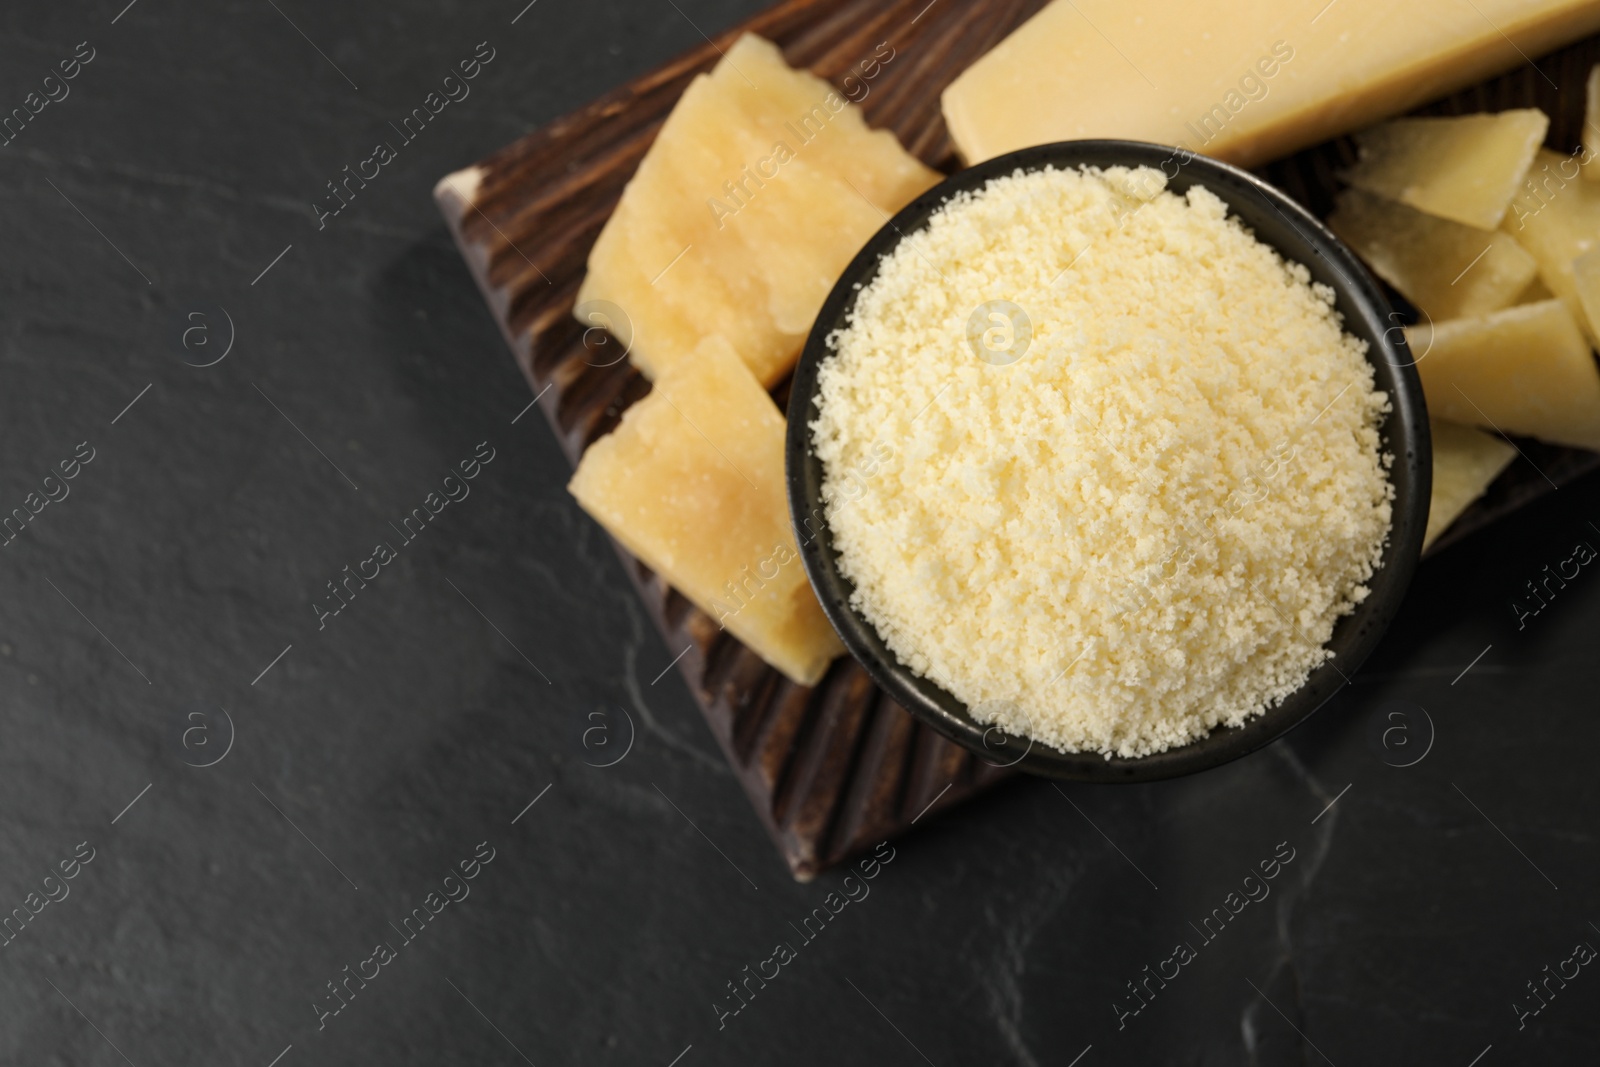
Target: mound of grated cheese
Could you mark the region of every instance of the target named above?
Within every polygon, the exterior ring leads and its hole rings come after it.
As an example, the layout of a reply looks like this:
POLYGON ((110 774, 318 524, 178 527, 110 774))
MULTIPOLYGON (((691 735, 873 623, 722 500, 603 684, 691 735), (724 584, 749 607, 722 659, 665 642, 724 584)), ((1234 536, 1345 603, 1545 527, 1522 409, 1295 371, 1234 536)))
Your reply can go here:
POLYGON ((979 720, 1060 749, 1134 757, 1185 744, 1220 724, 1239 724, 1290 695, 1325 658, 1334 623, 1364 598, 1389 530, 1392 492, 1378 430, 1389 401, 1374 385, 1363 342, 1344 333, 1329 290, 1257 239, 1204 187, 1175 196, 1155 169, 1019 171, 956 197, 885 257, 843 328, 831 337, 811 431, 825 472, 824 505, 842 571, 855 585, 854 603, 904 664, 962 700, 979 720), (988 301, 1010 301, 1027 319, 989 315, 988 301), (987 336, 984 346, 968 343, 974 318, 987 336), (991 358, 996 340, 1020 359, 991 358))

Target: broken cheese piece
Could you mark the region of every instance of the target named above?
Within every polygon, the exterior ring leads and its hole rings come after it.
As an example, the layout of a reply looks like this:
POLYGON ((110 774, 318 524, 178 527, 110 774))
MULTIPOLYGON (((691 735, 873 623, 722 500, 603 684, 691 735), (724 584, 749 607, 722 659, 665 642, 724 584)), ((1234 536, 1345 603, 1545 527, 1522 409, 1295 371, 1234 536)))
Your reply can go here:
POLYGON ((942 109, 954 142, 968 164, 1028 146, 1083 138, 1120 138, 1172 144, 1249 168, 1412 108, 1600 30, 1600 5, 1588 0, 1344 0, 1303 5, 1273 0, 1223 0, 1217 3, 1176 3, 1158 0, 1054 0, 959 76, 942 94, 942 109))
POLYGON ((785 420, 774 403, 726 341, 712 335, 685 361, 661 375, 648 395, 627 409, 618 428, 588 447, 568 487, 582 507, 634 555, 773 666, 798 683, 814 685, 843 648, 817 602, 800 561, 787 510, 784 456, 785 420))
POLYGON ((1497 228, 1524 180, 1548 128, 1548 116, 1535 108, 1443 118, 1406 118, 1385 123, 1357 135, 1362 159, 1341 177, 1354 186, 1409 205, 1427 213, 1489 231, 1497 228))
POLYGON ((1436 418, 1575 447, 1600 449, 1600 374, 1584 336, 1563 300, 1513 306, 1483 317, 1458 319, 1406 330, 1431 414, 1436 418))
POLYGON ((1480 430, 1435 420, 1431 425, 1433 470, 1430 507, 1423 545, 1423 551, 1475 501, 1510 463, 1517 453, 1515 447, 1498 437, 1480 430))
POLYGON ((1600 243, 1600 184, 1580 180, 1580 160, 1542 149, 1501 227, 1537 260, 1541 280, 1551 291, 1565 301, 1575 317, 1588 328, 1573 269, 1574 260, 1600 243))
POLYGON ((1488 232, 1418 211, 1406 205, 1353 189, 1339 195, 1336 212, 1327 219, 1328 226, 1357 252, 1375 272, 1435 321, 1485 314, 1513 304, 1537 276, 1537 263, 1507 233, 1488 232))
POLYGON ((712 72, 695 77, 662 127, 592 249, 576 306, 581 312, 588 301, 608 301, 622 308, 632 329, 631 359, 647 377, 656 378, 677 361, 690 358, 703 339, 714 333, 726 338, 763 385, 773 385, 789 370, 827 294, 852 257, 889 216, 941 178, 902 149, 890 132, 868 130, 859 110, 819 77, 790 68, 775 45, 748 34, 733 45, 712 72))
POLYGON ((1590 336, 1600 336, 1600 247, 1595 247, 1577 257, 1572 264, 1576 293, 1589 328, 1590 336))
POLYGON ((1596 64, 1591 70, 1586 83, 1585 125, 1582 134, 1583 155, 1582 176, 1590 180, 1600 180, 1600 64, 1596 64))

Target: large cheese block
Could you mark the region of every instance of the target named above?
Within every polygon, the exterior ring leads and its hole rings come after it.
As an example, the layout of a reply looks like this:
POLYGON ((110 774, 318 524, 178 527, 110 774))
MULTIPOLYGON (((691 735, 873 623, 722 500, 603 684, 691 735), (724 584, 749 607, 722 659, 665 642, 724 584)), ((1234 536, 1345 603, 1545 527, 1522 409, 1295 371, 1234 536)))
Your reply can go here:
POLYGON ((1600 184, 1582 180, 1580 159, 1540 150, 1522 190, 1512 202, 1502 227, 1533 255, 1539 266, 1540 277, 1549 289, 1566 302, 1574 315, 1584 322, 1584 311, 1578 294, 1573 262, 1600 243, 1600 184))
POLYGON ((784 417, 728 343, 714 336, 657 380, 650 394, 627 409, 618 428, 586 450, 568 487, 582 507, 638 558, 777 669, 801 684, 814 684, 843 649, 814 596, 801 564, 787 512, 784 459, 784 417))
POLYGON ((1341 175, 1349 184, 1409 205, 1427 213, 1489 231, 1500 225, 1512 197, 1517 193, 1548 130, 1549 118, 1539 109, 1521 109, 1495 114, 1399 119, 1376 126, 1357 135, 1360 162, 1341 175))
POLYGON ((1538 272, 1535 260, 1506 233, 1483 230, 1431 215, 1360 190, 1347 190, 1338 197, 1337 208, 1326 223, 1380 275, 1433 320, 1482 315, 1511 305, 1526 291, 1538 272))
POLYGON ((888 217, 941 177, 905 152, 889 132, 868 130, 859 112, 824 80, 788 67, 775 45, 749 34, 733 45, 714 70, 693 80, 666 121, 592 249, 575 308, 581 316, 601 300, 621 308, 631 328, 631 359, 652 379, 715 333, 726 337, 762 383, 772 385, 790 368, 824 299, 850 259, 888 217))
POLYGON ((1176 145, 1249 167, 1410 109, 1600 29, 1600 5, 1588 0, 1337 0, 1331 3, 1286 3, 1281 0, 1218 0, 1212 3, 1177 3, 1170 0, 1054 0, 954 81, 941 99, 947 124, 961 156, 973 163, 1028 145, 1092 137, 1124 138, 1176 145))
POLYGON ((1432 486, 1428 518, 1423 546, 1424 550, 1458 518, 1472 502, 1479 498, 1516 455, 1516 449, 1501 438, 1469 427, 1434 421, 1432 425, 1432 486))
POLYGON ((1512 307, 1482 317, 1452 320, 1408 331, 1408 340, 1415 356, 1430 414, 1439 419, 1519 435, 1531 436, 1555 444, 1600 449, 1600 377, 1588 344, 1565 303, 1558 299, 1512 307))

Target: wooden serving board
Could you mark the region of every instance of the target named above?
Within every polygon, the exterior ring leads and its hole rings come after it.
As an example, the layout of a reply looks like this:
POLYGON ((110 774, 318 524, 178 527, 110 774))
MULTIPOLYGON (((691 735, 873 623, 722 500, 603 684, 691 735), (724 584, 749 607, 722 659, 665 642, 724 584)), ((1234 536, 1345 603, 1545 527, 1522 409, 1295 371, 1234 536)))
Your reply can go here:
MULTIPOLYGON (((947 173, 959 167, 939 110, 939 93, 957 74, 1045 4, 1043 0, 786 0, 439 183, 434 197, 557 438, 573 463, 649 390, 649 383, 571 315, 590 249, 663 121, 692 77, 712 66, 739 35, 751 31, 778 43, 790 63, 838 81, 887 42, 895 51, 860 104, 870 125, 890 130, 922 161, 947 173)), ((815 689, 788 681, 618 546, 623 560, 726 756, 795 877, 803 881, 940 810, 959 803, 1012 774, 939 737, 883 694, 854 660, 840 659, 815 689)), ((1579 143, 1588 70, 1600 57, 1600 39, 1590 39, 1423 109, 1419 113, 1452 114, 1538 105, 1552 116, 1550 146, 1569 150, 1579 143)), ((1598 466, 1600 455, 1518 441, 1524 454, 1433 547, 1434 552, 1598 466)), ((1334 172, 1354 159, 1353 144, 1344 137, 1261 168, 1260 174, 1325 217, 1338 187, 1334 172)), ((787 399, 787 382, 773 391, 781 408, 787 399)))

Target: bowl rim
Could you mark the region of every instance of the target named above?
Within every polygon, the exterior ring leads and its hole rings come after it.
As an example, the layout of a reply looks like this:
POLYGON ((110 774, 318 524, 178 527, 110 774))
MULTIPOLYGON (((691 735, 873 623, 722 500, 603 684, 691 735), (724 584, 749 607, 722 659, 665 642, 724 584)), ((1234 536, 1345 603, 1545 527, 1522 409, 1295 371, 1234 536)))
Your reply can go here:
POLYGON ((1420 558, 1431 489, 1431 437, 1422 386, 1396 311, 1356 255, 1306 209, 1279 190, 1246 171, 1183 148, 1135 141, 1098 139, 1058 142, 1014 151, 954 173, 901 209, 866 242, 837 280, 817 316, 795 368, 788 401, 785 449, 786 485, 793 531, 807 577, 825 614, 847 648, 878 685, 913 716, 990 764, 1065 780, 1100 782, 1145 782, 1188 775, 1241 758, 1286 735, 1342 689, 1377 644, 1398 610, 1420 558), (1142 757, 1105 757, 1094 751, 1066 753, 975 721, 961 702, 930 680, 915 675, 888 650, 873 625, 849 604, 854 585, 839 572, 821 496, 822 467, 810 445, 819 370, 830 353, 828 339, 844 322, 861 289, 875 279, 881 259, 908 234, 918 230, 956 193, 982 188, 993 178, 1017 172, 1085 167, 1152 166, 1167 174, 1167 190, 1181 193, 1194 184, 1204 184, 1265 243, 1333 289, 1345 331, 1366 341, 1377 388, 1387 393, 1391 407, 1381 427, 1381 448, 1393 458, 1387 473, 1394 490, 1388 539, 1365 600, 1337 622, 1326 647, 1334 651, 1296 691, 1240 726, 1216 726, 1204 738, 1142 757))

